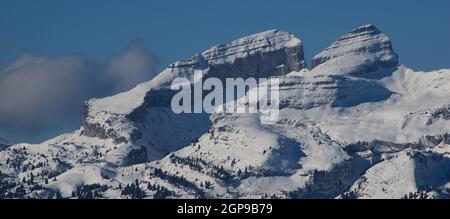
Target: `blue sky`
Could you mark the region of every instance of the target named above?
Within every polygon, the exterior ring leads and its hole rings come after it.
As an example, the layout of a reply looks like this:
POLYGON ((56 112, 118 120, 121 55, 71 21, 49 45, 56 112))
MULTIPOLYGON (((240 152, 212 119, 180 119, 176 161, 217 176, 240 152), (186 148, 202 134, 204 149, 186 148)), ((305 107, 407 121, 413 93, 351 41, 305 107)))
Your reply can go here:
MULTIPOLYGON (((399 55, 401 63, 417 70, 430 70, 450 67, 450 0, 430 0, 426 1, 410 0, 380 0, 376 1, 352 0, 277 1, 237 0, 217 1, 153 0, 0 0, 0 72, 20 57, 23 51, 28 51, 35 56, 66 57, 62 59, 52 59, 39 67, 38 71, 52 81, 52 74, 45 74, 46 71, 60 71, 59 66, 73 66, 74 62, 83 72, 83 78, 70 79, 81 83, 68 91, 66 90, 61 94, 78 95, 72 106, 58 101, 63 98, 59 97, 45 98, 44 102, 54 106, 50 109, 46 106, 15 115, 3 114, 0 107, 0 138, 5 138, 13 141, 38 142, 55 135, 72 130, 80 125, 82 102, 87 98, 111 94, 121 90, 111 89, 104 91, 91 86, 92 91, 79 96, 76 91, 86 89, 83 85, 90 72, 108 72, 108 79, 116 83, 125 79, 118 70, 132 74, 136 71, 149 70, 157 72, 176 60, 187 58, 218 43, 225 43, 242 36, 275 28, 293 33, 303 41, 307 60, 326 47, 337 38, 358 26, 370 23, 374 24, 391 38, 395 50, 399 55), (127 60, 138 58, 139 68, 126 67, 127 60), (10 119, 12 123, 7 125, 5 117, 24 119, 23 125, 13 123, 18 120, 10 119), (52 117, 55 113, 61 116, 58 121, 47 121, 46 113, 52 117), (62 106, 78 108, 78 104, 80 109, 70 111, 58 110, 62 106), (35 114, 41 116, 40 120, 33 120, 35 114), (9 128, 18 125, 13 129, 9 128)), ((31 91, 36 97, 45 96, 49 90, 38 87, 37 92, 31 91)), ((131 84, 143 79, 142 75, 134 75, 135 81, 127 81, 131 84)), ((73 69, 64 69, 66 75, 71 75, 73 69)), ((20 102, 16 105, 24 109, 24 103, 20 102)), ((17 73, 27 77, 27 72, 17 73)), ((2 95, 8 97, 13 92, 2 95)))
POLYGON ((226 42, 241 36, 274 28, 292 32, 304 42, 308 60, 316 53, 328 45, 339 36, 362 24, 373 23, 393 40, 394 49, 399 53, 401 62, 415 69, 426 70, 450 67, 450 0, 430 0, 426 1, 400 0, 394 1, 390 0, 366 1, 357 0, 329 1, 320 0, 308 1, 283 1, 229 0, 225 1, 147 0, 131 0, 127 1, 117 0, 2 0, 0 4, 0 66, 3 67, 16 58, 26 48, 34 53, 55 56, 75 53, 84 55, 101 62, 124 46, 132 39, 139 38, 143 39, 146 45, 161 58, 161 68, 177 59, 186 58, 196 52, 200 52, 214 44, 226 42))

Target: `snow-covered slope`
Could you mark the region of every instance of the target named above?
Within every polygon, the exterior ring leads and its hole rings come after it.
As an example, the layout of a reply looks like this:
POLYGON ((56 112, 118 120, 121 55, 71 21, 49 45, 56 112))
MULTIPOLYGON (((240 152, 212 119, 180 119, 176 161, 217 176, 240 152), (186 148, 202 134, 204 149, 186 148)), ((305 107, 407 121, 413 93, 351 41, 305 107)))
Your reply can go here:
POLYGON ((59 136, 37 145, 15 144, 0 152, 0 197, 9 198, 21 197, 110 198, 356 198, 450 198, 450 70, 445 69, 431 72, 417 72, 398 64, 398 58, 388 37, 372 25, 365 25, 354 30, 340 38, 328 48, 314 57, 311 70, 306 69, 301 40, 286 32, 272 30, 241 38, 227 44, 215 46, 186 60, 175 62, 153 79, 126 92, 102 99, 94 99, 87 102, 83 126, 74 132, 59 136), (174 114, 169 106, 173 92, 169 88, 171 81, 180 76, 191 78, 195 69, 203 69, 204 78, 217 77, 223 80, 227 77, 262 77, 277 76, 280 81, 280 119, 274 124, 262 124, 258 114, 236 114, 224 113, 202 114, 174 114))

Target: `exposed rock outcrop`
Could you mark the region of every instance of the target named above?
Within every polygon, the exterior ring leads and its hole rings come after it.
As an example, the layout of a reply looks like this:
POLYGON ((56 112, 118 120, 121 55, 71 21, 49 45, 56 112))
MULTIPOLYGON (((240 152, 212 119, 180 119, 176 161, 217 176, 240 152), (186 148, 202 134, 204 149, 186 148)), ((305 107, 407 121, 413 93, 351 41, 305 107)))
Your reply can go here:
POLYGON ((348 107, 355 106, 362 103, 379 101, 384 100, 390 97, 392 92, 375 82, 369 80, 358 78, 352 78, 340 76, 322 75, 321 76, 311 77, 283 77, 280 81, 280 108, 288 107, 298 109, 308 109, 324 105, 329 105, 333 107, 348 107))
POLYGON ((266 77, 286 74, 292 71, 299 71, 306 67, 304 56, 303 46, 300 40, 289 33, 277 30, 271 30, 252 35, 236 40, 224 45, 217 45, 205 51, 202 54, 208 62, 211 67, 209 75, 220 78, 227 77, 266 77))

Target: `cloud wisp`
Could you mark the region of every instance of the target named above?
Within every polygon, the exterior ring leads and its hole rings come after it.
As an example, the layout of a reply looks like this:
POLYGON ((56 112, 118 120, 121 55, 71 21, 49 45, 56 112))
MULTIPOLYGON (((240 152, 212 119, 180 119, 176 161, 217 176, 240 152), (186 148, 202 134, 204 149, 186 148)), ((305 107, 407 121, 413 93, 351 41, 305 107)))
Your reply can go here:
POLYGON ((141 82, 149 80, 156 76, 156 72, 155 68, 157 65, 158 60, 152 51, 142 45, 142 41, 138 39, 132 41, 121 51, 113 56, 108 60, 103 68, 101 76, 110 87, 111 91, 119 92, 127 90, 141 82))
POLYGON ((109 58, 104 65, 99 65, 91 60, 79 55, 57 57, 38 57, 26 52, 4 69, 0 71, 0 134, 6 139, 16 141, 28 141, 35 142, 57 133, 76 128, 81 123, 84 102, 90 98, 110 95, 127 90, 142 82, 152 79, 156 74, 155 68, 158 62, 156 56, 138 40, 133 40, 123 50, 109 58))

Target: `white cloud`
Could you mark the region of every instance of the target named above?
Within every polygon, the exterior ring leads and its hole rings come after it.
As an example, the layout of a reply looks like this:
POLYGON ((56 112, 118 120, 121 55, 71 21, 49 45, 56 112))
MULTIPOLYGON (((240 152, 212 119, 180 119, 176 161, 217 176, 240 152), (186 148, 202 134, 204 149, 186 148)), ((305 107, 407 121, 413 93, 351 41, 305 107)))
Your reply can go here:
POLYGON ((112 56, 105 65, 103 70, 102 75, 109 83, 112 86, 111 89, 117 92, 128 90, 136 85, 140 82, 151 80, 155 75, 155 68, 157 60, 155 55, 148 49, 143 46, 141 40, 133 40, 121 52, 112 56))
MULTIPOLYGON (((32 139, 37 136, 41 140, 57 133, 48 133, 48 130, 56 130, 53 132, 62 132, 70 128, 75 128, 80 124, 85 100, 94 97, 109 95, 129 89, 141 82, 149 80, 155 76, 156 59, 152 52, 143 46, 141 41, 134 40, 123 51, 112 56, 102 67, 90 60, 81 56, 41 57, 34 56, 27 52, 0 72, 0 132, 14 135, 17 139, 32 139), (44 132, 47 136, 39 136, 44 132)), ((7 139, 9 136, 0 136, 7 139)))

